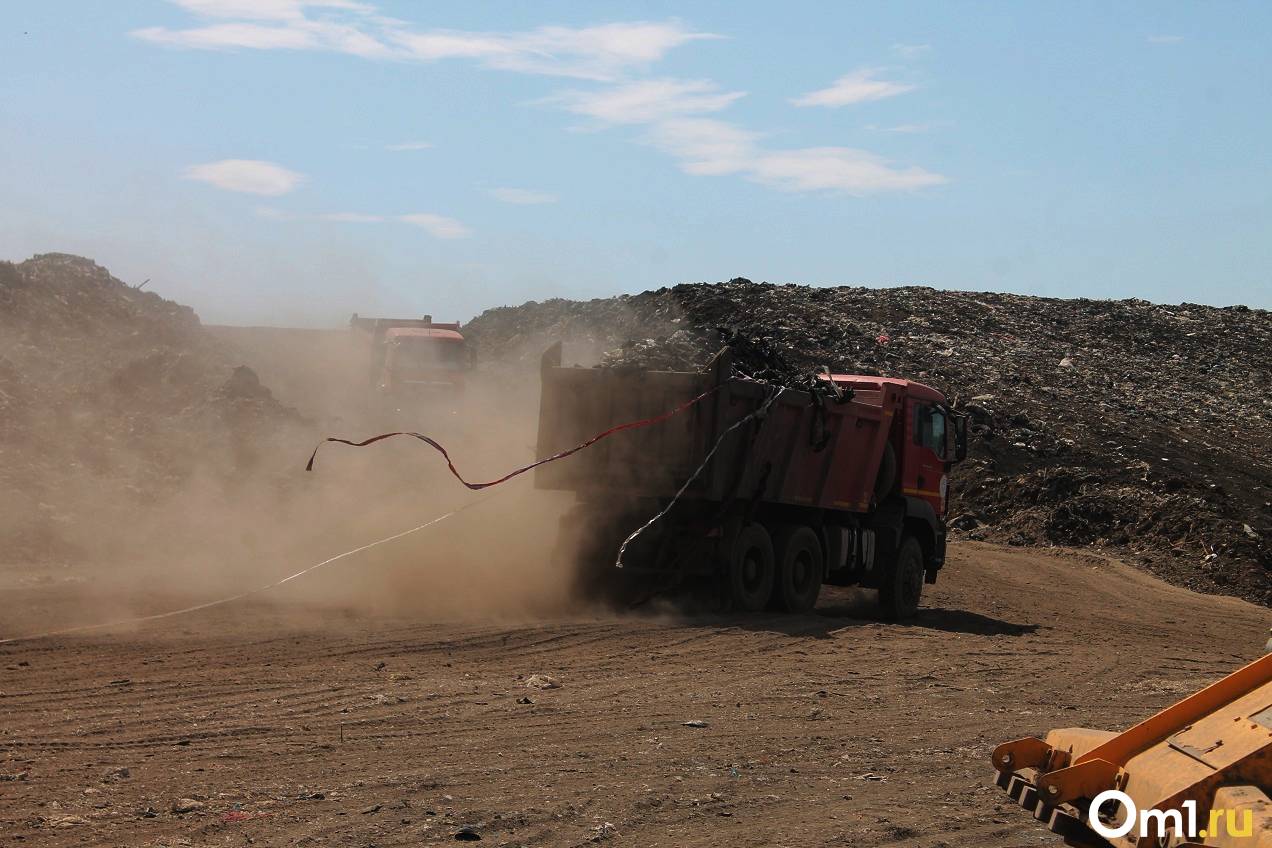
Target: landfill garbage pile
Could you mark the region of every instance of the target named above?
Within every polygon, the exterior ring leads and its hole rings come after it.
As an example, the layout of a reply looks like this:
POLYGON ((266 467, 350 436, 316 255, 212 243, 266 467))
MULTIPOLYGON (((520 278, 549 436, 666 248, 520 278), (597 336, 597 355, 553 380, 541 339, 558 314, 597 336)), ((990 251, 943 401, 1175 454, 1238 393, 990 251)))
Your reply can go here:
POLYGON ((904 377, 934 385, 970 416, 970 458, 956 473, 950 520, 956 534, 1017 545, 1099 546, 1191 590, 1240 596, 1268 606, 1272 596, 1272 313, 1240 306, 1159 305, 1140 300, 1066 300, 991 293, 951 292, 919 287, 879 289, 758 284, 737 279, 720 284, 686 284, 630 296, 581 302, 556 300, 488 310, 466 326, 484 361, 536 365, 539 352, 556 339, 599 351, 591 364, 677 370, 700 368, 722 345, 733 348, 740 368, 757 377, 795 385, 825 365, 834 371, 904 377))
POLYGON ((300 415, 277 402, 247 368, 237 368, 217 341, 204 331, 193 310, 122 282, 88 259, 62 254, 43 254, 21 263, 0 263, 0 535, 6 540, 4 556, 57 557, 69 555, 66 532, 73 524, 105 520, 112 509, 161 502, 200 473, 221 484, 255 470, 287 425, 301 425, 300 415))

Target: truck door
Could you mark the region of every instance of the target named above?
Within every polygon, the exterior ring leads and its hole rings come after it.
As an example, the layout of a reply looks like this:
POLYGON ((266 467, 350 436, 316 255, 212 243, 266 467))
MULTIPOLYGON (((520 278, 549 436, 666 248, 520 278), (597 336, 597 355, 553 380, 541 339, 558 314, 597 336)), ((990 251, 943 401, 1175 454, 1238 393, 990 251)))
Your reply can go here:
POLYGON ((911 400, 908 419, 911 425, 911 435, 907 459, 904 464, 903 477, 903 493, 909 496, 921 498, 931 504, 937 515, 944 515, 948 483, 946 474, 948 443, 946 431, 948 424, 946 413, 942 406, 934 402, 921 400, 911 400))

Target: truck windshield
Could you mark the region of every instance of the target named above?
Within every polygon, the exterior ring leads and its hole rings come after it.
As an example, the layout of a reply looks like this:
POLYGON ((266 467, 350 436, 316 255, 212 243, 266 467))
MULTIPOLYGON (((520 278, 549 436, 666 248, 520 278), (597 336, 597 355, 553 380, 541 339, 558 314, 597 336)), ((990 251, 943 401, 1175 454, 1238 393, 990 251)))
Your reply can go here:
POLYGON ((400 340, 394 343, 392 350, 392 362, 394 367, 405 370, 445 369, 452 370, 463 368, 466 360, 463 342, 447 340, 424 339, 400 340))

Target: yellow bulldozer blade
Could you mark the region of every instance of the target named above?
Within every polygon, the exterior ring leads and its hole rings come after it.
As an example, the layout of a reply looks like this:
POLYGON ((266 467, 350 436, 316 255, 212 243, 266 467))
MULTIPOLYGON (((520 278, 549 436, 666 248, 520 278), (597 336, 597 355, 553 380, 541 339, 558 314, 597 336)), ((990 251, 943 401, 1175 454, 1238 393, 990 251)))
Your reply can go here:
POLYGON ((1017 802, 1076 848, 1182 848, 1186 846, 1228 846, 1246 848, 1272 848, 1272 691, 1272 654, 1268 654, 1121 733, 1075 728, 1051 730, 1043 740, 1032 737, 1004 743, 992 752, 997 782, 1017 802))

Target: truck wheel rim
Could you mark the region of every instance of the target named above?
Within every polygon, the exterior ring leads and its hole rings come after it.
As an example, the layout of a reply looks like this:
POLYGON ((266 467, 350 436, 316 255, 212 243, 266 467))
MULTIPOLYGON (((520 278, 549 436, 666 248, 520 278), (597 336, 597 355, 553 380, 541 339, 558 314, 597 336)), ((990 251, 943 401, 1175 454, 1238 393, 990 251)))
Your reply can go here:
POLYGON ((791 567, 792 588, 798 593, 803 593, 809 589, 813 572, 812 558, 809 551, 800 551, 794 558, 791 567))
POLYGON ((748 551, 743 560, 742 575, 743 586, 748 593, 756 591, 761 587, 763 570, 760 557, 753 548, 752 550, 748 551))

